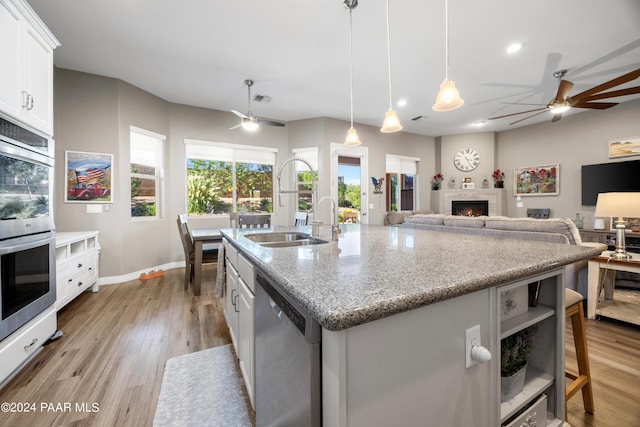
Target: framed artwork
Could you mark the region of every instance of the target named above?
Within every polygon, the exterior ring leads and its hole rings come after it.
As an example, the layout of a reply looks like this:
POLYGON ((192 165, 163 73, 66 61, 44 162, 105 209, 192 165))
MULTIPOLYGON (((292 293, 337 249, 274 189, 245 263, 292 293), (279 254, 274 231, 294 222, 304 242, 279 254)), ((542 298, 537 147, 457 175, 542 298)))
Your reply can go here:
MULTIPOLYGON (((630 230, 634 232, 639 232, 640 230, 640 218, 624 218, 627 222, 626 226, 626 230, 630 230)), ((616 227, 615 220, 618 218, 610 218, 610 230, 616 231, 616 227)))
POLYGON ((640 136, 631 137, 622 139, 615 139, 609 141, 609 158, 613 158, 640 155, 640 136))
POLYGON ((72 203, 113 203, 112 184, 112 176, 113 154, 108 154, 92 153, 72 151, 65 151, 66 176, 65 191, 65 202, 72 203))
POLYGON ((555 195, 559 195, 559 164, 517 168, 514 169, 514 192, 516 196, 532 196, 555 195))

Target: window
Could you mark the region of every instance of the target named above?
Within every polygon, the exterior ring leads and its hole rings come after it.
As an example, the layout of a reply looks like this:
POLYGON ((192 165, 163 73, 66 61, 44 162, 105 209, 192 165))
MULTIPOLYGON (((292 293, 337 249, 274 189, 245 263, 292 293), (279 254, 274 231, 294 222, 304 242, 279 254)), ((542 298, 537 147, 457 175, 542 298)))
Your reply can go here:
POLYGON ((165 137, 142 129, 131 127, 130 134, 130 178, 131 200, 131 218, 146 217, 158 218, 162 216, 162 211, 160 206, 164 163, 164 145, 165 137))
POLYGON ((185 140, 186 147, 187 179, 187 211, 189 215, 226 215, 231 212, 273 213, 273 172, 277 150, 271 148, 189 140, 185 140))
POLYGON ((414 186, 417 173, 417 166, 420 159, 415 158, 391 155, 386 155, 386 170, 387 192, 386 209, 389 211, 399 211, 414 210, 416 205, 416 194, 414 186))
POLYGON ((317 184, 319 176, 318 171, 319 167, 318 156, 318 147, 310 147, 306 148, 297 148, 292 150, 293 155, 308 161, 311 165, 314 171, 310 171, 306 164, 299 162, 295 162, 297 175, 296 189, 301 190, 306 190, 310 193, 302 193, 298 194, 297 210, 300 212, 310 212, 313 210, 311 200, 312 196, 311 192, 312 188, 312 178, 313 176, 317 184))

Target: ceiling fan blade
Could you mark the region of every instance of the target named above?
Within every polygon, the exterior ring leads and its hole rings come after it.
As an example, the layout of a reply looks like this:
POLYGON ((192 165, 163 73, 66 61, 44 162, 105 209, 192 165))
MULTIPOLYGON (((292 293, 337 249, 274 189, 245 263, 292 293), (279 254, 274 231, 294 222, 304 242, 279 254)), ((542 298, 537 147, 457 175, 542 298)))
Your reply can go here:
POLYGON ((284 127, 285 125, 284 123, 267 120, 263 120, 261 119, 257 121, 260 125, 275 126, 280 127, 284 127))
POLYGON ((639 68, 621 76, 587 90, 578 94, 573 97, 574 101, 579 101, 598 93, 620 85, 640 77, 640 68, 639 68))
POLYGON ((508 124, 511 125, 512 125, 528 119, 533 117, 545 113, 547 109, 546 108, 542 111, 538 112, 537 113, 526 117, 518 120, 514 122, 508 124))
POLYGON ((531 110, 523 111, 520 112, 503 115, 489 118, 486 120, 491 120, 509 117, 516 115, 534 112, 541 111, 541 110, 545 111, 548 109, 546 106, 544 107, 531 110))
POLYGON ((569 92, 570 92, 574 85, 572 82, 565 80, 561 80, 554 101, 551 103, 556 103, 560 104, 564 103, 567 97, 569 92))
POLYGON ((612 107, 616 105, 618 105, 618 103, 606 102, 581 102, 576 104, 572 105, 572 108, 578 108, 599 109, 607 109, 612 107))
POLYGON ((561 120, 563 113, 552 114, 552 122, 555 122, 561 120))
POLYGON ((581 102, 589 102, 594 100, 611 98, 616 97, 628 95, 636 94, 640 93, 640 86, 606 92, 601 93, 592 95, 586 98, 582 98, 581 102))
POLYGON ((236 115, 241 118, 246 119, 249 117, 243 113, 240 112, 236 110, 229 110, 236 115))

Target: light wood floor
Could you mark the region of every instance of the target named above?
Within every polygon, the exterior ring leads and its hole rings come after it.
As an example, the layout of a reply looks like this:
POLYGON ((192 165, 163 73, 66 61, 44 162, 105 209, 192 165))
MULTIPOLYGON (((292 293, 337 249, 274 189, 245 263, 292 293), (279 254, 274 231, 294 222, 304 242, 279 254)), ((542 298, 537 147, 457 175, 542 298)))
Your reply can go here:
MULTIPOLYGON (((32 363, 0 392, 0 402, 8 402, 36 404, 36 412, 17 414, 0 413, 0 426, 151 426, 154 415, 166 361, 171 357, 230 343, 230 339, 224 319, 221 302, 213 296, 213 270, 206 272, 201 296, 193 297, 191 292, 182 290, 184 269, 165 271, 164 276, 146 281, 135 280, 126 283, 101 287, 98 293, 84 293, 59 313, 58 326, 65 334, 61 339, 45 347, 32 363), (64 412, 42 409, 41 404, 66 404, 72 404, 72 410, 64 412), (98 406, 98 412, 76 412, 76 403, 91 409, 95 402, 98 406)), ((596 408, 596 415, 586 414, 582 408, 582 398, 580 392, 569 401, 568 422, 575 427, 640 427, 640 329, 605 321, 587 320, 586 324, 596 408)), ((575 357, 572 342, 567 340, 567 366, 575 368, 575 357)))

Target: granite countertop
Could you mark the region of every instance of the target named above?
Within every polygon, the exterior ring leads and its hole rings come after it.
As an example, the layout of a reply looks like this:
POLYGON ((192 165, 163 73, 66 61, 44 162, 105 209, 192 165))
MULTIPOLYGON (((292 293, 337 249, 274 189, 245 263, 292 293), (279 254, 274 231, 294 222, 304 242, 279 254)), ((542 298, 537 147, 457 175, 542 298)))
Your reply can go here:
MULTIPOLYGON (((439 232, 398 227, 371 226, 355 224, 343 224, 339 240, 323 244, 297 247, 271 248, 263 247, 243 237, 243 234, 265 232, 257 229, 223 229, 222 234, 290 297, 306 309, 323 328, 333 331, 345 329, 395 314, 494 286, 517 280, 598 255, 599 249, 579 246, 439 232)), ((269 231, 283 231, 298 230, 311 233, 311 227, 274 227, 269 231)), ((322 239, 330 240, 330 227, 324 226, 319 234, 322 239)))

